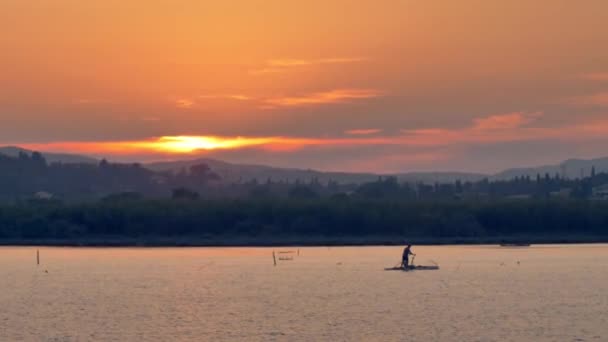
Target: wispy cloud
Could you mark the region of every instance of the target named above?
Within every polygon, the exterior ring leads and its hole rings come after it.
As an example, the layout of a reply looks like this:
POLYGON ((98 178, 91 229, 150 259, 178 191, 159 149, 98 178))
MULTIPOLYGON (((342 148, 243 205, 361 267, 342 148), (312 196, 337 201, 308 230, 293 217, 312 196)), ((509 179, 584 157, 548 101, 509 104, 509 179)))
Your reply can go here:
POLYGON ((367 58, 359 57, 335 57, 333 58, 309 59, 273 59, 266 61, 264 65, 249 71, 250 74, 255 75, 278 73, 286 72, 293 68, 298 67, 314 66, 336 64, 344 64, 362 62, 367 61, 367 58))
POLYGON ((335 64, 339 64, 352 63, 366 61, 366 58, 351 58, 334 58, 312 59, 275 59, 267 61, 266 65, 273 67, 290 67, 310 65, 335 64))
POLYGON ((78 105, 87 105, 104 104, 108 104, 112 103, 112 101, 104 99, 84 98, 80 98, 72 100, 72 103, 78 105))
POLYGON ((583 74, 579 77, 586 80, 597 81, 608 81, 608 72, 597 72, 595 73, 591 73, 583 74))
POLYGON ((566 102, 570 104, 582 106, 608 107, 608 91, 604 91, 606 92, 601 92, 589 95, 585 95, 568 98, 566 102))
POLYGON ((384 92, 373 89, 336 89, 326 91, 294 96, 272 97, 257 97, 241 94, 210 94, 188 97, 174 98, 171 100, 176 108, 183 109, 191 109, 206 101, 225 100, 242 102, 249 101, 257 106, 258 109, 268 110, 280 107, 291 107, 328 104, 344 103, 383 96, 384 92))
POLYGON ((253 98, 248 96, 242 95, 229 95, 228 98, 230 99, 242 101, 245 101, 253 99, 253 98))
POLYGON ((184 109, 188 109, 192 108, 195 104, 194 100, 186 98, 183 98, 175 100, 175 105, 177 108, 184 109))
POLYGON ((535 112, 530 113, 522 112, 499 115, 495 115, 474 119, 469 126, 462 128, 441 128, 402 130, 402 143, 407 145, 416 146, 473 146, 481 144, 488 144, 533 141, 562 141, 579 142, 605 138, 608 134, 608 119, 581 120, 577 122, 555 126, 542 126, 537 122, 543 113, 535 112))
POLYGON ((255 99, 253 97, 241 94, 209 94, 207 95, 200 95, 196 98, 203 99, 224 99, 240 101, 246 101, 255 99))
POLYGON ((253 97, 241 94, 208 94, 204 95, 201 95, 189 97, 183 97, 171 100, 176 108, 183 109, 191 109, 195 107, 201 103, 210 100, 219 100, 242 101, 246 101, 255 100, 255 98, 253 97))
POLYGON ((375 98, 383 95, 383 92, 373 89, 336 89, 330 91, 314 93, 300 96, 293 96, 272 98, 265 100, 265 106, 276 107, 291 107, 313 105, 326 104, 343 103, 364 99, 375 98))
POLYGON ((510 129, 520 127, 530 123, 536 120, 542 116, 541 112, 526 113, 524 112, 515 112, 506 114, 494 115, 475 119, 473 128, 477 130, 487 130, 510 129))
POLYGON ((344 132, 345 134, 352 135, 371 135, 380 133, 383 130, 379 129, 351 129, 353 130, 348 130, 344 132))
POLYGON ((413 129, 415 130, 403 129, 402 128, 401 133, 407 135, 438 135, 449 132, 449 130, 447 129, 435 128, 426 128, 422 129, 413 129))
POLYGON ((262 67, 264 68, 254 69, 250 70, 249 73, 251 75, 256 75, 273 74, 285 72, 286 68, 270 67, 262 67))
POLYGON ((426 145, 445 145, 466 143, 466 144, 503 142, 542 139, 559 135, 559 129, 534 127, 529 126, 543 116, 543 112, 512 112, 514 113, 499 114, 486 116, 473 119, 469 126, 462 128, 437 128, 406 130, 402 130, 404 137, 409 138, 411 144, 426 145))

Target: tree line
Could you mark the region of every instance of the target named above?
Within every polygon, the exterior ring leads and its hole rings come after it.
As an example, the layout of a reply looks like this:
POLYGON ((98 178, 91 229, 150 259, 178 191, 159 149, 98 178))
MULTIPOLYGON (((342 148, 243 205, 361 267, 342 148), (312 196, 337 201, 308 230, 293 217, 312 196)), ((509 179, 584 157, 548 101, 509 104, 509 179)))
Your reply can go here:
POLYGON ((471 201, 413 200, 339 198, 326 198, 274 200, 237 199, 209 200, 196 199, 148 200, 135 198, 91 203, 67 204, 57 202, 27 203, 0 206, 0 239, 80 239, 90 237, 130 237, 251 236, 269 237, 284 236, 397 236, 436 239, 461 237, 472 238, 520 236, 581 236, 608 237, 608 201, 549 199, 471 201))

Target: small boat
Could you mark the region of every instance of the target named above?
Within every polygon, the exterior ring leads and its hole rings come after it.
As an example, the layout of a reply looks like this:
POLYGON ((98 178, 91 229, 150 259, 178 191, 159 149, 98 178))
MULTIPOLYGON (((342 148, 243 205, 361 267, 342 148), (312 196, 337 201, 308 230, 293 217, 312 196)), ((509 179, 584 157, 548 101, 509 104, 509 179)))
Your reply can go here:
POLYGON ((439 266, 437 265, 431 265, 433 266, 427 265, 418 265, 414 266, 410 266, 404 267, 399 266, 399 267, 386 268, 383 270, 388 271, 404 271, 425 270, 439 270, 439 266))

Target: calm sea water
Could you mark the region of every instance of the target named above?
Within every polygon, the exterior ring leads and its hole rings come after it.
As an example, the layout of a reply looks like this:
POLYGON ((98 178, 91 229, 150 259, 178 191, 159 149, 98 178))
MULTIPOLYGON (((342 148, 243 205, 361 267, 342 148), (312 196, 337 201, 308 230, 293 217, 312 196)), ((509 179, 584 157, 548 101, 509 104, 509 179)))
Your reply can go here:
POLYGON ((530 248, 506 248, 487 246, 414 247, 417 264, 440 263, 440 271, 390 272, 382 270, 399 262, 401 247, 299 248, 275 248, 277 257, 293 257, 293 261, 280 261, 273 267, 272 248, 165 248, 161 249, 125 248, 40 248, 41 265, 36 267, 36 248, 10 247, 0 248, 0 341, 324 341, 608 341, 608 245, 579 245, 575 246, 534 246, 530 248), (279 254, 278 251, 293 251, 297 254, 279 254))

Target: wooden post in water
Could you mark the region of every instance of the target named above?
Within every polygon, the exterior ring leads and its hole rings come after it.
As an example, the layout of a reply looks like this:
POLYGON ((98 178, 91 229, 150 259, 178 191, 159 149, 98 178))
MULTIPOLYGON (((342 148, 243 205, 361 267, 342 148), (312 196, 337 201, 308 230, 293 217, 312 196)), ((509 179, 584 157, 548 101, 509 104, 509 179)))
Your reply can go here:
POLYGON ((37 248, 36 258, 37 262, 37 266, 40 265, 40 258, 39 251, 37 248))
POLYGON ((274 266, 275 266, 277 265, 275 252, 273 249, 272 257, 273 255, 274 266))

